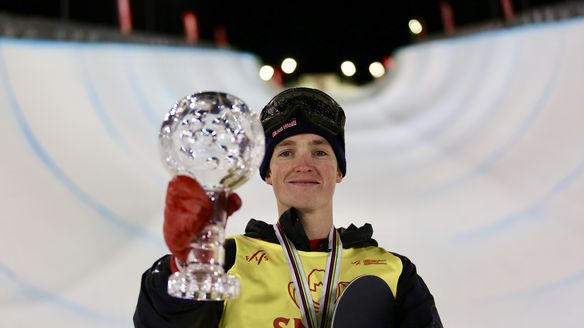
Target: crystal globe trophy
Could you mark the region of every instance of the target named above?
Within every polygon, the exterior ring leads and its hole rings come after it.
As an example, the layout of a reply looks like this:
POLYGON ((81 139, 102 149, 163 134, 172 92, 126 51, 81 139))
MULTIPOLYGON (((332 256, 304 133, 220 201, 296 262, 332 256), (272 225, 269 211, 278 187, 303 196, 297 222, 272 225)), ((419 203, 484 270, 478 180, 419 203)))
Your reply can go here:
POLYGON ((202 231, 191 243, 191 247, 186 263, 177 263, 180 270, 170 276, 168 282, 168 293, 172 296, 185 299, 202 300, 223 300, 235 298, 239 293, 239 282, 236 277, 226 274, 223 268, 227 196, 236 188, 246 182, 258 168, 262 160, 264 152, 264 133, 258 115, 250 109, 243 100, 226 93, 209 91, 192 94, 180 99, 166 114, 159 133, 160 151, 163 163, 171 175, 186 175, 196 179, 206 191, 213 203, 213 215, 211 220, 202 231))

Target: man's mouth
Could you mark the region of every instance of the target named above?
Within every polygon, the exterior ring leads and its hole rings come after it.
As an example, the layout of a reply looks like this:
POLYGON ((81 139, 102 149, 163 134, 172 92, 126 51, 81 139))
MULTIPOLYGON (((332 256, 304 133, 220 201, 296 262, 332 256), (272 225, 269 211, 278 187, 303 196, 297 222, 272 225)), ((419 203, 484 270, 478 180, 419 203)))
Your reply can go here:
POLYGON ((319 183, 320 182, 313 180, 309 180, 299 179, 297 180, 293 180, 289 181, 290 184, 297 185, 307 185, 305 186, 314 185, 318 185, 319 183))

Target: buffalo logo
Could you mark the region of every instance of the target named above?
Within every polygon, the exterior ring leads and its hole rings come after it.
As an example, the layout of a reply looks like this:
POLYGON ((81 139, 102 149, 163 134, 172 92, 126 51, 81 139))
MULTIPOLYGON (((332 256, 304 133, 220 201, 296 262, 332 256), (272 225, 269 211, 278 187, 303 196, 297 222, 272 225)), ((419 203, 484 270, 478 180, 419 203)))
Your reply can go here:
POLYGON ((266 252, 263 250, 259 250, 257 251, 251 255, 247 256, 245 256, 246 261, 249 262, 256 261, 258 266, 263 260, 268 261, 268 258, 266 252))
MULTIPOLYGON (((313 269, 307 277, 308 283, 309 288, 314 305, 316 311, 319 312, 320 301, 320 297, 323 285, 324 279, 325 270, 319 269, 313 269)), ((290 297, 297 307, 299 307, 299 301, 297 298, 296 290, 294 282, 289 282, 288 287, 288 292, 290 297)), ((335 295, 335 304, 346 287, 350 282, 340 281, 337 283, 337 287, 335 295)))

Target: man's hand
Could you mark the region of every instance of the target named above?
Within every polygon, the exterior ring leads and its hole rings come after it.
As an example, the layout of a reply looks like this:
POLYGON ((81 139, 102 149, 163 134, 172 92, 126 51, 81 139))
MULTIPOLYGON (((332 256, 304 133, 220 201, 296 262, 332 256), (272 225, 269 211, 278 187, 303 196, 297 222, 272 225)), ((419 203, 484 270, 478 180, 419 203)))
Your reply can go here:
MULTIPOLYGON (((169 249, 173 256, 171 260, 171 268, 172 272, 178 271, 175 261, 175 258, 184 263, 190 250, 190 243, 201 231, 211 219, 212 215, 213 204, 205 191, 196 180, 186 176, 175 176, 168 184, 165 206, 163 232, 165 241, 169 249)), ((241 199, 237 194, 232 193, 228 196, 227 205, 227 215, 230 216, 241 207, 241 199)))

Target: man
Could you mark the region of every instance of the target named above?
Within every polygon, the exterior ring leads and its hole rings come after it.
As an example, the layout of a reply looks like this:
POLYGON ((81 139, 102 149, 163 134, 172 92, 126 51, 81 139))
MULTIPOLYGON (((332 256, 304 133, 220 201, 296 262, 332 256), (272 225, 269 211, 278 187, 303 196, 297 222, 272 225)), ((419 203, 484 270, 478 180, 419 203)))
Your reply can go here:
MULTIPOLYGON (((391 327, 442 327, 433 298, 422 279, 417 275, 415 266, 406 257, 381 249, 373 238, 371 225, 336 229, 333 224, 333 196, 336 184, 341 182, 346 173, 344 132, 345 114, 336 101, 321 91, 308 88, 290 88, 275 96, 262 110, 261 117, 266 139, 266 153, 260 168, 260 176, 274 191, 279 217, 274 225, 253 219, 249 221, 244 235, 228 238, 224 245, 226 250, 225 271, 239 278, 242 288, 238 298, 224 302, 208 301, 202 302, 172 298, 167 293, 167 280, 170 274, 177 271, 176 261, 185 261, 190 242, 211 218, 211 203, 204 191, 195 180, 182 176, 176 177, 169 183, 165 210, 164 237, 172 255, 163 257, 144 273, 134 322, 137 327, 313 327, 322 326, 329 327, 336 302, 346 286, 357 277, 366 274, 378 276, 385 281, 395 299, 393 311, 395 315, 391 327)), ((231 194, 228 203, 228 215, 239 209, 242 200, 235 194, 231 194)))

